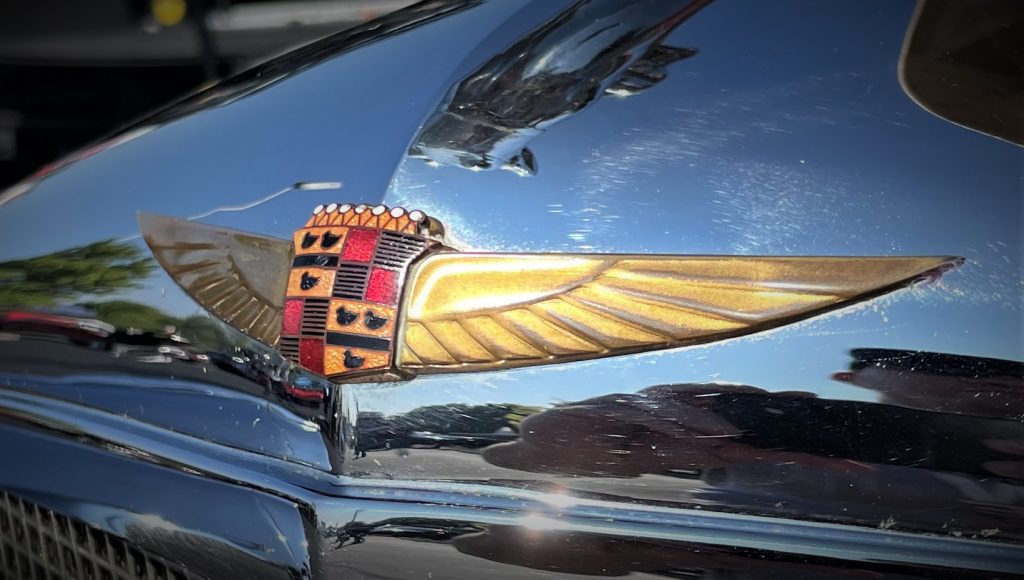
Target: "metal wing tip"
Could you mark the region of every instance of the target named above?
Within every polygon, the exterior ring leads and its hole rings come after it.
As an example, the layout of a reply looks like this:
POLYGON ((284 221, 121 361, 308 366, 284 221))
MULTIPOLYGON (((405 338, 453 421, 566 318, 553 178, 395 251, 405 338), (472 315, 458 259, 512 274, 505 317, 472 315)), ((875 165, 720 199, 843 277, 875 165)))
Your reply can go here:
POLYGON ((946 256, 948 257, 938 258, 938 265, 919 274, 914 281, 915 284, 928 284, 933 283, 940 279, 945 273, 960 266, 966 262, 965 258, 957 256, 946 256))
POLYGON ((165 216, 139 211, 136 215, 137 222, 139 226, 139 230, 147 243, 160 231, 179 220, 165 216))
POLYGON ((146 230, 162 218, 156 214, 154 214, 140 211, 136 213, 136 218, 141 230, 146 230))

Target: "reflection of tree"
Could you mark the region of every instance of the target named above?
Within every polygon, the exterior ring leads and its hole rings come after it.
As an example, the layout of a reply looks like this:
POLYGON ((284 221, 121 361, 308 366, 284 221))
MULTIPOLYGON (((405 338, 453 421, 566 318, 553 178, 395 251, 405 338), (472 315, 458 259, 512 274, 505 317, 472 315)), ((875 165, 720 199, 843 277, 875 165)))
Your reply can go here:
MULTIPOLYGON (((17 309, 43 309, 75 305, 75 300, 85 297, 98 297, 140 287, 156 267, 156 262, 134 243, 106 240, 30 258, 0 262, 0 310, 17 309)), ((196 315, 180 318, 132 300, 87 301, 78 305, 89 309, 96 318, 122 329, 159 332, 173 326, 177 333, 193 343, 207 347, 229 346, 234 344, 223 324, 205 315, 196 315)))
POLYGON ((43 308, 52 307, 83 295, 104 295, 140 286, 140 282, 148 277, 155 267, 154 259, 143 254, 139 247, 130 243, 108 240, 25 259, 0 262, 0 310, 14 308, 43 308))
POLYGON ((493 433, 504 427, 518 430, 519 424, 525 417, 540 412, 541 408, 512 404, 467 405, 456 404, 419 407, 407 413, 394 417, 394 423, 418 431, 428 431, 436 433, 469 433, 482 434, 493 433))
POLYGON ((520 425, 525 418, 541 412, 542 408, 515 404, 498 404, 472 405, 454 404, 419 407, 409 412, 386 417, 381 414, 369 412, 360 413, 357 424, 359 429, 358 446, 361 451, 393 447, 397 448, 419 444, 445 445, 450 444, 462 447, 486 445, 506 439, 497 434, 518 432, 520 425))
POLYGON ((127 300, 112 300, 95 303, 82 304, 94 313, 96 318, 122 329, 132 329, 144 331, 162 331, 172 326, 176 333, 194 344, 209 348, 227 346, 235 346, 236 341, 232 341, 223 323, 203 314, 181 317, 176 317, 151 306, 127 300))
POLYGON ((188 317, 177 319, 175 324, 178 334, 195 344, 220 350, 228 346, 238 346, 253 349, 258 347, 259 343, 245 337, 239 336, 237 332, 230 331, 224 323, 205 315, 194 315, 188 317))
POLYGON ((101 302, 82 304, 93 312, 96 318, 121 329, 160 330, 168 326, 176 326, 176 321, 174 317, 154 307, 128 300, 113 300, 101 302))

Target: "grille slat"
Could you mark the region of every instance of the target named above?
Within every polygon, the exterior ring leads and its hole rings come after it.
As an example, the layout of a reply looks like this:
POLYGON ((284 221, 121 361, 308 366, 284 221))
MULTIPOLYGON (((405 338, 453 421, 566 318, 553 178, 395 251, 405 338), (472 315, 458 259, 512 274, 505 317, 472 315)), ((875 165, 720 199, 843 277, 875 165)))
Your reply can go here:
POLYGON ((68 578, 83 578, 129 580, 200 580, 199 576, 189 572, 185 567, 129 543, 119 537, 0 490, 0 579, 61 580, 68 578))
POLYGON ((420 250, 425 247, 425 244, 399 241, 394 241, 383 239, 378 246, 378 249, 387 249, 393 251, 403 251, 408 252, 420 250))
POLYGON ((381 238, 382 242, 406 243, 409 244, 418 245, 423 247, 427 244, 423 239, 418 237, 389 231, 382 231, 381 238))
POLYGON ((392 253, 405 256, 411 256, 420 252, 424 248, 417 246, 408 246, 395 244, 393 245, 380 244, 377 249, 378 253, 383 252, 392 253))
POLYGON ((398 270, 403 269, 424 251, 427 245, 425 241, 421 239, 391 232, 382 232, 380 240, 378 244, 373 262, 375 266, 398 270))
POLYGON ((332 292, 332 297, 360 300, 362 299, 366 289, 369 265, 343 263, 339 268, 336 275, 334 286, 332 292))
POLYGON ((361 272, 364 273, 368 270, 368 266, 361 264, 343 263, 339 268, 339 272, 353 273, 357 273, 361 272))
POLYGON ((384 253, 398 256, 409 257, 418 253, 423 248, 417 247, 411 247, 395 245, 396 246, 386 246, 382 245, 378 247, 378 254, 384 253))
POLYGON ((391 260, 396 261, 403 264, 413 256, 390 254, 392 253, 378 253, 375 259, 375 263, 384 260, 391 260))
POLYGON ((379 265, 383 263, 392 263, 399 266, 404 266, 407 260, 402 258, 398 258, 387 256, 379 256, 375 258, 374 263, 375 265, 379 265))
POLYGON ((322 336, 325 330, 329 306, 329 301, 326 299, 306 299, 303 308, 303 313, 300 328, 301 334, 306 335, 322 336))
POLYGON ((285 358, 293 362, 298 363, 299 361, 299 337, 281 337, 279 343, 279 350, 285 358))

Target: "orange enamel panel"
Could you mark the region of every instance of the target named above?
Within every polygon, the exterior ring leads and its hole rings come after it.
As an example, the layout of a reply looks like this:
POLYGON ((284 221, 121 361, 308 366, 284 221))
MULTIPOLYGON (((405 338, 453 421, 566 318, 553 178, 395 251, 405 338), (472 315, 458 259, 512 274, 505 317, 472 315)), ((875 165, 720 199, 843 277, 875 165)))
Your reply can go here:
POLYGON ((328 315, 327 326, 327 331, 342 332, 371 336, 389 338, 393 336, 396 319, 396 308, 361 301, 340 299, 332 299, 328 315))

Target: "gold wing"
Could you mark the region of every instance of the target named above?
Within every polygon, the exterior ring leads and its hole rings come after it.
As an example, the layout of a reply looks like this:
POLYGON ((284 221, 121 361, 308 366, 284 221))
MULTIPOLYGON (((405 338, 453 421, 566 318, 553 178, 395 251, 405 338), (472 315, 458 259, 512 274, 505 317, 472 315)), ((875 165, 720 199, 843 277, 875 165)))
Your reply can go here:
POLYGON ((418 373, 482 370, 546 364, 691 345, 747 334, 793 322, 895 290, 928 274, 953 266, 960 259, 948 257, 873 258, 613 255, 557 254, 524 255, 447 253, 431 256, 412 268, 407 292, 405 321, 399 332, 398 367, 418 373))
POLYGON ((176 282, 203 307, 231 326, 268 345, 275 346, 279 337, 283 304, 293 249, 290 241, 199 224, 190 221, 141 213, 138 218, 143 237, 157 260, 176 282))

